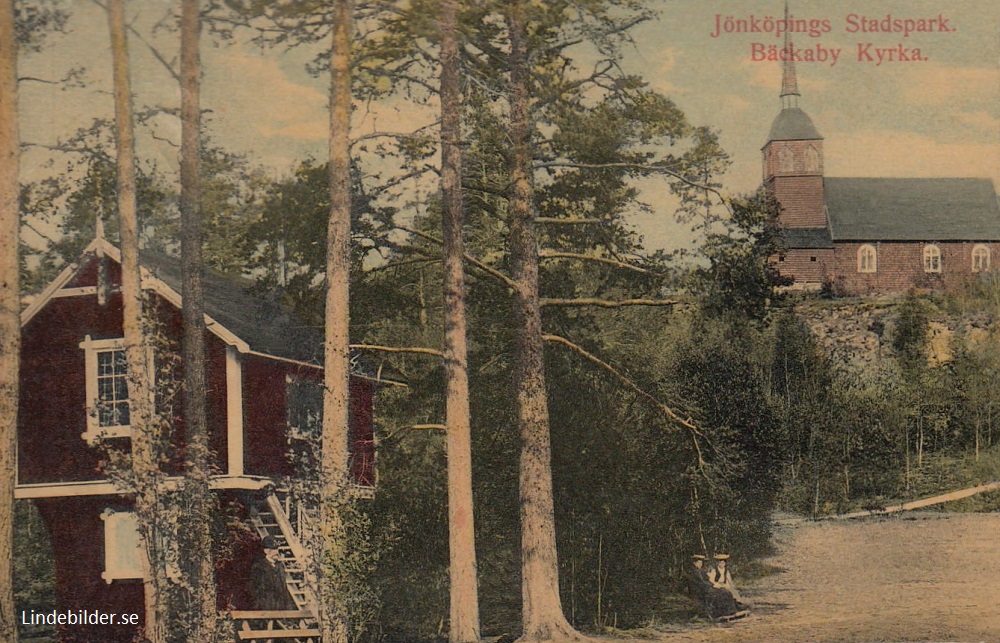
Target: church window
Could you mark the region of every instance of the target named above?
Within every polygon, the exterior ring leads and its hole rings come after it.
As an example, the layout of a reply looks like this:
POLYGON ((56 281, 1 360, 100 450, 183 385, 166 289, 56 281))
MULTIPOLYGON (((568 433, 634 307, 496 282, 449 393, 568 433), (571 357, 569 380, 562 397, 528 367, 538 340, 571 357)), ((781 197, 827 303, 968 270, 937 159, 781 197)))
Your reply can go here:
POLYGON ((819 171, 819 154, 815 146, 809 145, 806 151, 806 172, 815 173, 819 171))
POLYGON ((794 155, 789 146, 782 146, 779 151, 779 172, 792 172, 794 169, 794 155))
POLYGON ((924 247, 923 256, 923 261, 924 271, 928 273, 939 273, 942 271, 941 252, 937 245, 929 244, 924 247))
POLYGON ((865 244, 858 249, 858 272, 863 273, 875 273, 877 270, 877 255, 875 246, 865 244))
POLYGON ((142 551, 142 543, 136 515, 130 512, 116 511, 109 509, 100 516, 104 522, 105 570, 101 576, 109 585, 113 580, 136 579, 143 578, 141 561, 142 551))
POLYGON ((985 272, 990 270, 991 256, 990 249, 988 246, 981 244, 977 244, 972 251, 972 272, 985 272))

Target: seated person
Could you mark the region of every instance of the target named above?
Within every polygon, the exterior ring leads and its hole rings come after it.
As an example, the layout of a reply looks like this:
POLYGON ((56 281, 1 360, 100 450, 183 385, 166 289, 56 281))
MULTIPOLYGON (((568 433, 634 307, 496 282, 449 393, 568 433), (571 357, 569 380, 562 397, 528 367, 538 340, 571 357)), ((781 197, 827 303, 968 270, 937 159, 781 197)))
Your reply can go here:
POLYGON ((707 596, 712 586, 708 579, 708 571, 705 566, 707 558, 705 555, 695 554, 692 557, 692 565, 688 571, 688 589, 691 596, 701 604, 704 604, 707 596))
POLYGON ((734 586, 728 566, 729 554, 716 554, 714 558, 716 564, 709 570, 707 575, 711 588, 708 599, 710 613, 714 617, 727 616, 743 610, 746 606, 741 601, 741 596, 734 586))

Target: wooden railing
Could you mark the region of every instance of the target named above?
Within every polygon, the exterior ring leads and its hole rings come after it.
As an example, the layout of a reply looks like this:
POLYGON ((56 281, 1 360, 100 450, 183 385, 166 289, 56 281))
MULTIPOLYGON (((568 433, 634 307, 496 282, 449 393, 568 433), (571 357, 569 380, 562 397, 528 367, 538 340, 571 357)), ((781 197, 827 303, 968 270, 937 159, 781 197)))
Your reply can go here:
POLYGON ((320 632, 316 626, 313 614, 309 611, 301 610, 260 610, 256 611, 232 611, 228 613, 236 625, 236 641, 256 641, 270 643, 295 642, 306 643, 320 643, 320 632))

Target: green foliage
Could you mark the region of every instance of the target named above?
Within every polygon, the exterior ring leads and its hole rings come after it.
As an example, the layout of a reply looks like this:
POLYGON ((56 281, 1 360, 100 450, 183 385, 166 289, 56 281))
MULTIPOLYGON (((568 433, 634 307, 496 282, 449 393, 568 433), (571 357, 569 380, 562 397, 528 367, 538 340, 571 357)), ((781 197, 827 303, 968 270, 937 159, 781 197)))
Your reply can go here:
POLYGON ((928 338, 928 314, 926 305, 916 294, 911 292, 900 306, 892 339, 892 346, 902 366, 909 371, 915 371, 926 365, 927 358, 926 353, 928 338))
POLYGON ((779 298, 775 290, 777 286, 788 285, 790 280, 781 277, 768 260, 782 249, 777 220, 779 206, 773 196, 763 190, 748 196, 734 198, 730 203, 731 217, 725 221, 724 232, 708 232, 701 251, 709 261, 709 267, 697 271, 697 284, 702 296, 702 305, 707 314, 717 316, 732 316, 739 318, 762 319, 779 298))
MULTIPOLYGON (((56 608, 55 575, 55 563, 48 530, 40 514, 32 502, 23 500, 15 502, 13 519, 14 523, 13 578, 14 601, 19 611, 33 610, 37 612, 45 612, 56 608)), ((22 625, 22 636, 27 633, 22 625)))
POLYGON ((19 2, 14 4, 15 18, 15 26, 17 41, 19 47, 30 52, 39 52, 44 45, 45 39, 53 32, 64 32, 69 15, 64 2, 45 0, 44 2, 26 1, 19 2))

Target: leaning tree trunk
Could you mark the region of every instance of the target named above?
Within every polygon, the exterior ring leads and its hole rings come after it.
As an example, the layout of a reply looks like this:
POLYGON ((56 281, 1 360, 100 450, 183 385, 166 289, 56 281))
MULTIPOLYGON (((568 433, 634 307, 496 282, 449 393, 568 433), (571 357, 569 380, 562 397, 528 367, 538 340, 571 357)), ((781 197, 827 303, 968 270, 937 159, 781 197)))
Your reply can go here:
POLYGON ((186 559, 193 601, 196 611, 191 640, 206 643, 214 641, 217 617, 215 574, 213 559, 211 524, 215 506, 211 490, 210 451, 206 412, 204 295, 203 290, 203 261, 200 168, 200 34, 199 0, 182 0, 181 27, 181 98, 180 203, 181 225, 183 347, 183 400, 186 440, 185 484, 190 508, 183 537, 190 549, 186 559))
POLYGON ((441 4, 441 76, 440 80, 443 214, 444 262, 443 293, 445 321, 444 360, 447 391, 446 405, 450 572, 450 643, 469 643, 480 640, 472 486, 471 421, 470 415, 464 282, 463 202, 461 181, 462 161, 460 145, 461 127, 460 113, 461 95, 455 0, 444 0, 441 4))
POLYGON ((18 197, 19 137, 17 110, 17 50, 15 36, 13 0, 1 0, 0 5, 0 640, 17 641, 17 630, 13 592, 13 531, 16 439, 19 389, 20 334, 19 263, 19 201, 18 197))
POLYGON ((515 284, 513 300, 516 331, 514 372, 518 420, 522 440, 519 480, 520 492, 523 641, 582 639, 563 616, 559 591, 552 482, 551 451, 538 280, 539 268, 537 240, 534 228, 534 193, 532 165, 530 98, 530 84, 524 3, 520 0, 510 2, 507 18, 510 41, 510 126, 511 148, 509 154, 510 188, 509 209, 509 240, 512 278, 515 284))
POLYGON ((323 642, 340 643, 347 641, 347 618, 343 598, 322 571, 329 563, 342 557, 346 546, 341 510, 345 502, 348 471, 349 371, 349 291, 351 208, 350 133, 351 93, 351 48, 353 4, 351 0, 334 0, 331 57, 330 129, 329 136, 330 210, 327 245, 324 366, 324 394, 320 472, 320 556, 318 561, 319 595, 319 621, 323 642))
POLYGON ((109 0, 108 5, 113 71, 121 255, 123 314, 123 325, 128 373, 133 475, 136 482, 136 512, 144 538, 143 566, 144 570, 145 636, 154 643, 165 642, 164 621, 165 607, 160 599, 160 588, 164 587, 164 564, 157 554, 157 543, 161 542, 158 515, 158 481, 161 477, 158 464, 152 404, 148 344, 143 325, 143 299, 140 276, 133 118, 123 0, 109 0))

